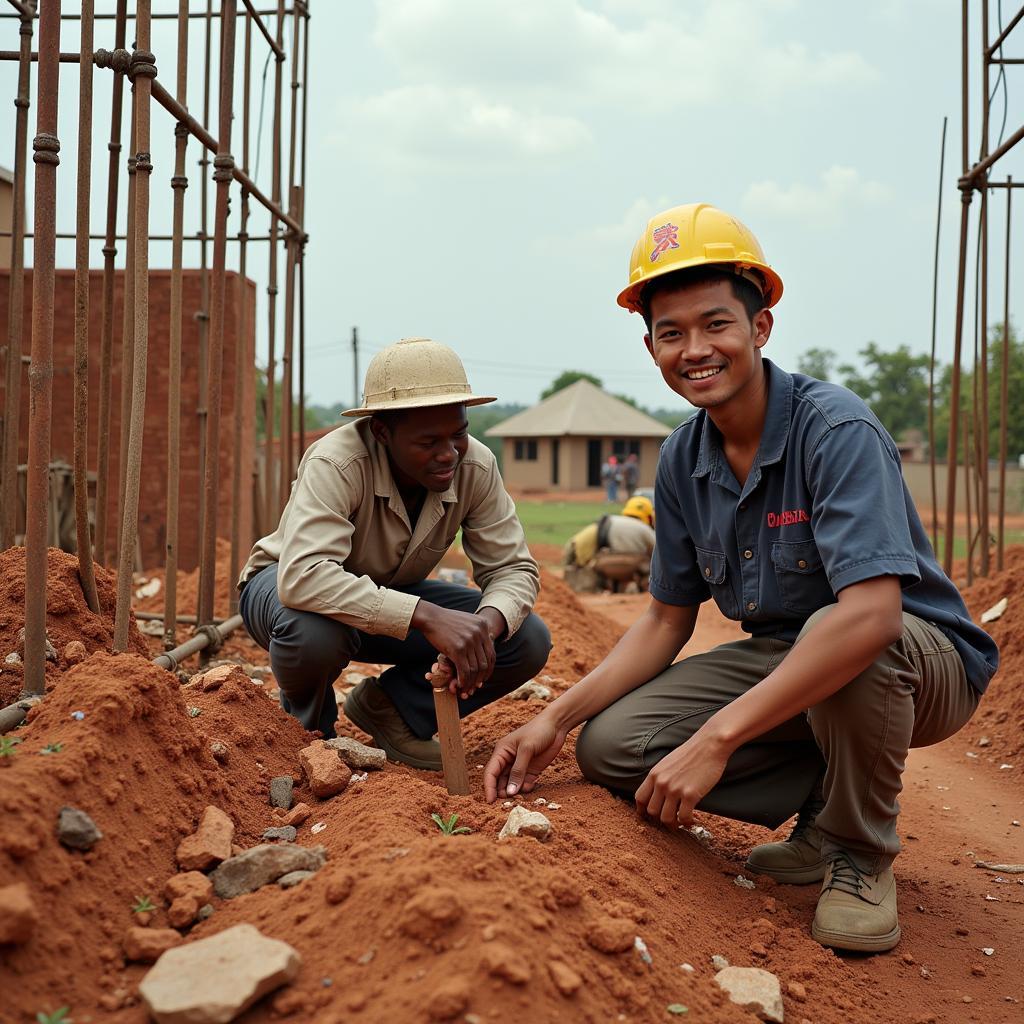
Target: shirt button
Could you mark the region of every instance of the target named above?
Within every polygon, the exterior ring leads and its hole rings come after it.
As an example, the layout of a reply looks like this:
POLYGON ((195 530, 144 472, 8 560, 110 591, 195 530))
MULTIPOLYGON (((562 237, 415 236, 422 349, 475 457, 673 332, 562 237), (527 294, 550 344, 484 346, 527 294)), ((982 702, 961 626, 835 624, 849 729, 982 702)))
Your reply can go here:
POLYGON ((797 563, 799 568, 804 569, 808 566, 806 561, 801 559, 797 563))
POLYGON ((756 610, 757 606, 755 602, 749 602, 746 606, 747 610, 752 612, 752 611, 756 610))
POLYGON ((743 553, 744 558, 749 559, 753 557, 753 553, 751 549, 746 549, 743 553))

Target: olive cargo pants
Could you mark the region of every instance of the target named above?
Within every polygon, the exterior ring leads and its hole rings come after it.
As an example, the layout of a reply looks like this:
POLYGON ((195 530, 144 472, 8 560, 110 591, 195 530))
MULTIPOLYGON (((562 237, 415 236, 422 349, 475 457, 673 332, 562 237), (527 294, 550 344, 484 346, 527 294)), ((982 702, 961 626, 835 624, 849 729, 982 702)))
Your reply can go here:
MULTIPOLYGON (((874 874, 889 865, 900 850, 896 826, 907 749, 934 744, 954 734, 972 717, 980 698, 967 681, 962 662, 948 638, 933 625, 905 612, 903 635, 879 659, 832 696, 733 752, 722 778, 697 807, 717 815, 776 828, 798 811, 821 778, 825 807, 817 819, 825 856, 838 848, 850 853, 864 872, 874 874)), ((711 651, 682 660, 616 702, 587 723, 578 738, 576 756, 585 777, 617 792, 632 796, 659 760, 684 743, 717 711, 766 677, 784 658, 792 645, 772 638, 752 638, 725 644, 711 651)), ((797 639, 798 643, 828 608, 812 614, 797 639)))

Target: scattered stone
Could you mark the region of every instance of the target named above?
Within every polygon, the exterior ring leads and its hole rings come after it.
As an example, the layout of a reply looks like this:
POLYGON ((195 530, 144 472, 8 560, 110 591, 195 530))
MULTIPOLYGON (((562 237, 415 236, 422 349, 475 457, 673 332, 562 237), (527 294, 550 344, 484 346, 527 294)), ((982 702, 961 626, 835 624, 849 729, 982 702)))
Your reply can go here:
POLYGON ((299 751, 299 759, 313 795, 322 799, 330 797, 342 792, 347 786, 352 774, 351 769, 343 763, 334 750, 327 746, 325 740, 318 740, 299 751))
POLYGON ((279 807, 287 811, 292 807, 294 781, 291 776, 280 776, 272 779, 270 785, 269 796, 270 806, 279 807))
POLYGON ((520 700, 524 701, 534 698, 543 701, 550 701, 552 697, 552 692, 550 688, 534 681, 528 681, 510 693, 509 698, 513 700, 520 700))
POLYGON ((908 966, 912 966, 916 964, 915 958, 909 953, 905 953, 900 957, 903 963, 908 966))
POLYGON ((294 842, 297 836, 297 832, 294 826, 284 826, 267 829, 261 837, 266 841, 278 841, 290 843, 294 842))
POLYGON ((192 676, 191 685, 196 686, 205 692, 210 692, 219 688, 231 675, 237 666, 230 664, 222 664, 203 673, 192 676))
POLYGON ((326 850, 323 846, 305 847, 288 844, 266 844, 257 846, 223 862, 211 875, 215 892, 220 898, 230 899, 258 889, 293 871, 304 870, 315 872, 326 863, 326 850))
POLYGON ((376 954, 376 947, 372 947, 357 959, 357 964, 365 966, 372 962, 376 954))
POLYGON ((730 966, 728 959, 718 954, 714 954, 711 958, 711 962, 713 966, 718 971, 724 970, 730 966))
POLYGON ((227 762, 229 755, 229 749, 226 744, 219 740, 215 740, 210 743, 210 750, 212 755, 217 762, 223 764, 227 762))
POLYGON ((990 957, 994 955, 995 951, 994 947, 984 947, 980 949, 984 955, 990 957))
POLYGON ((462 918, 464 910, 461 900, 455 890, 441 886, 421 891, 409 899, 403 907, 399 927, 404 934, 428 944, 435 944, 446 931, 462 918))
POLYGON ((528 810, 520 804, 513 808, 499 834, 498 838, 503 839, 512 836, 530 836, 542 842, 547 841, 551 832, 551 823, 542 813, 528 810))
POLYGON ((681 970, 689 974, 695 973, 695 969, 692 964, 687 963, 683 963, 678 966, 681 970))
POLYGON ((790 981, 787 986, 787 991, 790 997, 796 1001, 801 1003, 806 1001, 807 995, 806 988, 802 983, 795 981, 790 981))
POLYGON ((365 745, 349 737, 341 737, 327 740, 326 745, 335 750, 342 761, 350 768, 354 770, 378 770, 384 768, 386 764, 386 755, 383 750, 365 745))
POLYGON ((215 910, 214 906, 208 902, 200 908, 198 916, 200 920, 205 920, 212 916, 215 910))
MULTIPOLYGON (((45 660, 53 662, 58 662, 58 657, 57 652, 50 640, 48 633, 45 634, 45 660)), ((25 642, 25 626, 19 630, 18 637, 18 646, 21 657, 24 658, 25 642)))
POLYGON ((533 801, 535 805, 540 806, 547 806, 547 800, 542 797, 538 797, 533 801))
POLYGON ((212 936, 167 951, 139 984, 139 993, 153 1018, 159 1024, 223 1024, 233 1020, 263 996, 293 979, 299 971, 301 960, 297 951, 286 943, 265 937, 252 925, 240 924, 212 936))
POLYGON ((78 640, 73 640, 66 645, 63 652, 63 660, 66 664, 73 665, 79 664, 86 659, 88 653, 84 643, 78 640))
POLYGON ((325 899, 329 904, 334 905, 342 903, 351 893, 354 886, 354 879, 351 874, 344 872, 329 879, 325 892, 325 899))
POLYGON ((304 823, 312 814, 312 810, 306 803, 298 803, 282 818, 282 824, 286 826, 298 826, 304 823))
POLYGON ((555 986, 564 997, 568 998, 574 995, 582 985, 582 978, 577 972, 561 961, 552 959, 548 964, 548 971, 555 986))
POLYGON ((471 990, 467 980, 458 976, 445 979, 435 986, 428 999, 426 1007, 428 1018, 433 1021, 450 1021, 464 1013, 470 1002, 471 990))
POLYGON ((755 1013, 761 1020, 781 1023, 785 1020, 779 979, 773 973, 757 968, 729 967, 718 971, 714 980, 729 997, 732 1002, 755 1013))
POLYGON ((484 946, 481 964, 490 976, 501 978, 516 986, 526 985, 531 980, 531 969, 527 961, 516 949, 504 943, 495 941, 484 946))
POLYGON ((735 885, 742 888, 752 890, 756 888, 755 882, 746 878, 742 875, 738 875, 734 880, 735 885))
POLYGON ((148 963, 153 963, 167 950, 181 944, 183 936, 173 929, 156 929, 141 927, 133 927, 128 930, 123 941, 124 956, 127 960, 148 963))
POLYGON ((980 747, 987 747, 991 745, 991 740, 988 736, 983 736, 978 739, 977 744, 980 747))
POLYGON ((629 920, 604 915, 592 922, 586 932, 585 939, 590 946, 602 953, 611 954, 620 953, 634 948, 635 940, 635 924, 629 920))
POLYGON ((104 836, 93 821, 85 812, 70 806, 65 806, 60 810, 57 826, 58 839, 66 847, 82 850, 88 850, 104 836))
POLYGON ((650 966, 654 961, 645 942, 640 936, 635 936, 634 943, 634 947, 638 954, 642 962, 650 966))
POLYGON ((18 665, 22 664, 22 658, 18 652, 10 652, 4 659, 6 665, 18 665))
POLYGON ((987 974, 986 968, 981 965, 974 965, 971 969, 972 975, 979 977, 985 977, 987 974))
POLYGON ((201 903, 194 895, 188 894, 176 897, 168 909, 168 921, 174 928, 183 929, 188 927, 197 920, 201 903))
POLYGON ((316 872, 305 870, 296 870, 282 876, 278 879, 278 885, 283 889, 288 889, 296 886, 307 879, 313 877, 316 872))
POLYGON ((970 934, 968 929, 962 926, 958 926, 955 930, 955 934, 959 936, 967 936, 970 934))
POLYGON ((554 802, 548 802, 547 806, 549 810, 556 810, 561 809, 561 804, 554 802))
POLYGON ((234 824, 228 815, 215 806, 208 805, 203 812, 196 832, 182 840, 177 849, 176 856, 179 866, 186 870, 206 870, 229 858, 231 854, 234 831, 234 824))
POLYGON ((30 939, 38 919, 38 915, 33 904, 28 886, 22 882, 0 887, 0 945, 11 944, 23 944, 30 939))
POLYGON ((765 946, 760 943, 753 943, 750 947, 750 952, 752 956, 763 959, 768 957, 768 952, 765 946))

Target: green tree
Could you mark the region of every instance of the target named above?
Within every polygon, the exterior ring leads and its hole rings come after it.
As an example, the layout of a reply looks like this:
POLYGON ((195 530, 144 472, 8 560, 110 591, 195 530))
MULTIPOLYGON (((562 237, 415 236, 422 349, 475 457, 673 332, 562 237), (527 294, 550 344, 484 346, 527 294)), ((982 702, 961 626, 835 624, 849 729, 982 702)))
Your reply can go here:
POLYGON ((540 394, 540 401, 545 399, 582 379, 588 380, 599 388, 603 387, 603 382, 598 377, 582 371, 568 370, 563 372, 540 394))
POLYGON ((486 431, 491 427, 526 409, 524 405, 511 403, 507 404, 491 403, 482 406, 472 407, 467 410, 468 414, 470 434, 488 447, 494 453, 500 470, 502 466, 502 438, 486 437, 486 431))
POLYGON ((825 381, 830 380, 833 367, 838 357, 833 350, 817 347, 812 347, 803 352, 799 357, 797 363, 798 372, 825 381))
POLYGON ((859 354, 860 366, 843 365, 839 367, 843 385, 861 396, 893 437, 898 437, 908 429, 927 429, 927 420, 929 370, 930 358, 926 355, 913 355, 907 345, 902 345, 892 352, 883 351, 871 341, 859 354))

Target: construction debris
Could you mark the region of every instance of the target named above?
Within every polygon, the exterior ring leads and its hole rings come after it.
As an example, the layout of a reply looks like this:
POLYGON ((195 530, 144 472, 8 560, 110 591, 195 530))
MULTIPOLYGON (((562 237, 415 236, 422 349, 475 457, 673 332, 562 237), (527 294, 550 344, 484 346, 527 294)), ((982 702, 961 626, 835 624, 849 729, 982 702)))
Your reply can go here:
POLYGON ((757 968, 749 968, 730 966, 719 971, 715 976, 714 980, 727 994, 732 1002, 756 1014, 760 1020, 781 1024, 784 1020, 784 1010, 779 979, 773 973, 757 968))
POLYGON ((550 821, 545 815, 537 811, 531 811, 520 805, 513 808, 499 834, 498 838, 502 839, 514 836, 529 836, 546 843, 550 836, 552 828, 550 821))
POLYGON ((297 870, 318 871, 326 861, 326 851, 323 846, 303 847, 291 844, 266 844, 257 846, 225 861, 212 873, 212 879, 216 895, 223 899, 231 899, 258 889, 277 880, 284 875, 297 870))
POLYGON ((325 741, 327 747, 337 751, 339 757, 348 767, 355 771, 374 770, 384 769, 387 760, 385 752, 380 749, 367 746, 349 737, 340 737, 325 741))

